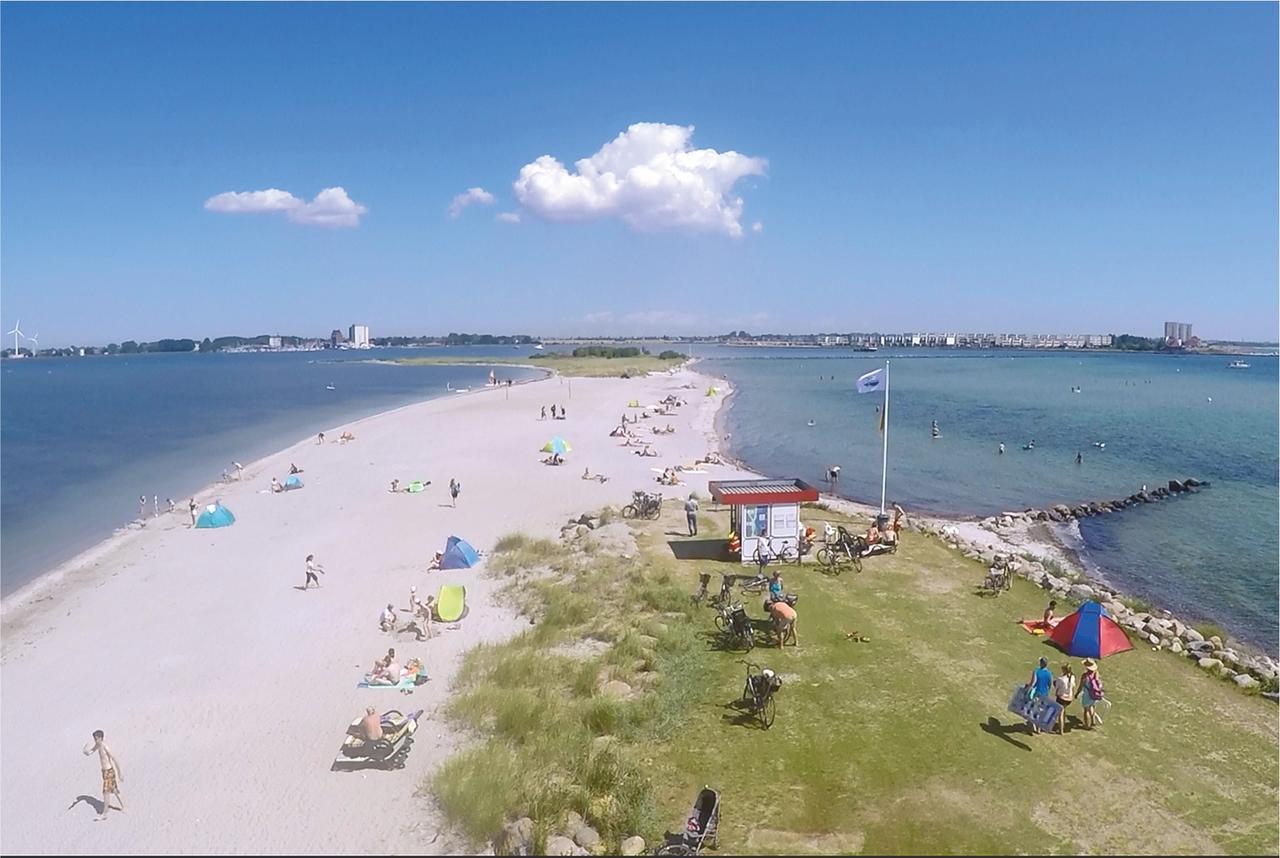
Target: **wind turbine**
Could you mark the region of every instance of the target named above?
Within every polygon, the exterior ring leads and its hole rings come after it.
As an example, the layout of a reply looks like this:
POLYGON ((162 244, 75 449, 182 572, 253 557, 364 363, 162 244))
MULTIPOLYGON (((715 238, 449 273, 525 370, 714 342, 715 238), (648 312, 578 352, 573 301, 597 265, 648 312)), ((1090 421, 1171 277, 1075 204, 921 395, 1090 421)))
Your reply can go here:
POLYGON ((31 349, 31 353, 34 358, 38 347, 38 333, 26 338, 34 344, 31 349))
POLYGON ((15 336, 15 345, 13 353, 13 357, 17 358, 21 356, 19 349, 19 337, 25 336, 20 330, 20 319, 15 324, 15 328, 5 334, 7 335, 11 334, 15 336))

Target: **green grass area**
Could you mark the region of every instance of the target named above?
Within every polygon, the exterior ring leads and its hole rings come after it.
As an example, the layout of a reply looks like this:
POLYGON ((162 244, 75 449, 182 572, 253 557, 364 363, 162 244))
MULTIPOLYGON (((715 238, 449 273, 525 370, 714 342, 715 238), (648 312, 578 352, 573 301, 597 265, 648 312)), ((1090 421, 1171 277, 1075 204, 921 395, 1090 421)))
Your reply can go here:
MULTIPOLYGON (((1092 731, 1078 729, 1079 704, 1070 709, 1067 735, 1031 735, 1005 708, 1014 685, 1027 679, 1038 656, 1047 656, 1055 672, 1065 657, 1015 622, 1041 613, 1047 594, 1023 580, 998 598, 974 595, 985 570, 931 537, 905 532, 898 554, 867 559, 864 573, 829 577, 813 565, 784 567, 787 590, 799 593, 798 646, 777 650, 762 633, 749 659, 782 675, 774 727, 766 732, 727 705, 741 694, 746 656, 716 647, 710 610, 688 603, 700 572, 737 571, 727 562, 676 559, 683 514, 671 503, 659 521, 632 523, 640 550, 632 561, 578 549, 555 575, 513 576, 513 591, 541 618, 517 640, 473 653, 452 710, 484 737, 473 750, 448 762, 435 784, 447 811, 478 839, 490 837, 502 821, 529 812, 545 834, 560 811, 574 808, 600 827, 611 848, 627 834, 640 833, 653 845, 667 828, 678 829, 697 790, 705 784, 721 791, 721 853, 1278 853, 1277 708, 1197 669, 1193 662, 1135 643, 1135 650, 1103 660, 1100 671, 1113 705, 1104 725, 1092 731), (597 693, 604 678, 616 676, 634 684, 636 698, 613 702, 597 693), (601 641, 588 661, 556 654, 584 637, 601 641), (870 641, 846 640, 852 630, 870 641)), ((545 569, 549 549, 518 539, 509 547, 545 569)), ((725 513, 703 513, 703 534, 726 533, 725 513)), ((807 523, 844 520, 837 512, 805 510, 807 523)), ((750 616, 761 619, 760 596, 744 598, 750 616)))
POLYGON ((665 359, 652 355, 622 358, 612 358, 600 356, 574 357, 553 352, 517 358, 446 357, 442 356, 403 358, 395 362, 407 365, 447 365, 468 364, 491 365, 532 365, 567 377, 635 377, 651 372, 666 371, 685 362, 683 357, 665 359))

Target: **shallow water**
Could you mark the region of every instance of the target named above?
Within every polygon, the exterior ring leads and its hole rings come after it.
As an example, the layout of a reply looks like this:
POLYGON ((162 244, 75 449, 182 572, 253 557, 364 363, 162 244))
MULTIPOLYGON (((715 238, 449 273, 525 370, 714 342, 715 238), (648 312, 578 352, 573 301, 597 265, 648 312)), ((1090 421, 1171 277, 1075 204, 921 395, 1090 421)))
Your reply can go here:
MULTIPOLYGON (((416 355, 459 356, 527 354, 500 348, 375 349, 363 351, 214 354, 173 354, 4 361, 0 381, 0 450, 0 590, 7 594, 105 538, 138 515, 138 494, 158 495, 162 511, 169 496, 183 509, 188 495, 219 478, 234 459, 246 464, 325 429, 395 407, 450 393, 446 387, 483 387, 490 368, 477 366, 401 366, 375 361, 416 355)), ((497 370, 500 377, 518 380, 542 375, 538 371, 511 367, 497 370)))
POLYGON ((1214 485, 1201 493, 1081 521, 1080 532, 1086 560, 1123 591, 1146 598, 1185 616, 1217 620, 1240 637, 1276 651, 1280 541, 1277 537, 1280 430, 1276 357, 1249 357, 1250 370, 1227 369, 1228 357, 1065 352, 881 352, 870 354, 835 350, 699 348, 704 370, 727 376, 738 388, 725 419, 731 451, 759 472, 821 481, 828 465, 841 464, 840 493, 859 501, 880 502, 881 448, 877 411, 882 395, 853 393, 856 377, 890 361, 888 501, 936 513, 982 516, 1006 510, 1115 498, 1193 475, 1214 485), (942 437, 931 437, 932 420, 937 420, 942 437), (1035 450, 1021 449, 1034 438, 1035 450))

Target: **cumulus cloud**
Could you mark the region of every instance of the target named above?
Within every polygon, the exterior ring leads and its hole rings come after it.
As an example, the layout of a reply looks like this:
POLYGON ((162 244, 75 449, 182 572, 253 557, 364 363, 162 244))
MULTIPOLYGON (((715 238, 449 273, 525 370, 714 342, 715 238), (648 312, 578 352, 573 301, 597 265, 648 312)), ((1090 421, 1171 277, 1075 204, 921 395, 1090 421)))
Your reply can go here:
POLYGON ((449 217, 456 219, 466 207, 474 203, 485 205, 492 204, 495 200, 494 195, 479 187, 473 187, 454 197, 448 209, 449 217))
POLYGON ((757 234, 763 232, 763 223, 759 221, 755 221, 751 227, 752 232, 757 234))
POLYGON ((225 192, 211 197, 205 201, 204 208, 212 212, 235 214, 284 212, 289 220, 295 223, 336 227, 354 227, 358 225, 360 217, 369 211, 366 207, 352 200, 343 187, 324 188, 309 203, 283 190, 273 188, 261 191, 225 192))
POLYGON ((635 123, 589 157, 576 161, 572 172, 551 155, 543 155, 522 167, 513 187, 517 199, 525 209, 552 221, 578 221, 617 217, 638 230, 677 229, 742 237, 743 199, 733 194, 733 186, 742 178, 766 173, 767 160, 730 151, 690 148, 694 127, 654 123, 635 123))
POLYGON ((506 223, 519 223, 521 220, 521 215, 517 212, 511 212, 501 212, 494 216, 495 221, 506 223))

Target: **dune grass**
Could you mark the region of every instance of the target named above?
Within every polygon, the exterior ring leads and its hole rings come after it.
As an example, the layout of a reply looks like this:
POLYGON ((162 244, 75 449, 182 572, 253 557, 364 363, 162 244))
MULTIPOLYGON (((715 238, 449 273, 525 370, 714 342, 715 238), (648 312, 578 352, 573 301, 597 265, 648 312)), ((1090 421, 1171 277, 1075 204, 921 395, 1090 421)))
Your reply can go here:
POLYGON ((402 358, 395 362, 406 365, 531 365, 568 377, 636 377, 652 372, 663 372, 683 363, 687 358, 662 359, 654 355, 645 355, 623 358, 611 358, 599 356, 577 357, 550 352, 514 358, 492 357, 437 356, 402 358))
MULTIPOLYGON (((1134 651, 1105 659, 1100 668, 1113 707, 1101 728, 1081 730, 1078 704, 1070 710, 1067 735, 1031 735, 1005 708, 1014 685, 1027 680, 1038 656, 1047 656, 1055 673, 1065 657, 1015 622, 1041 613, 1047 594, 1023 580, 998 598, 974 595, 985 570, 932 538, 906 531, 898 554, 867 559, 864 573, 829 576, 812 564, 782 568, 787 590, 799 593, 798 646, 779 651, 766 641, 759 596, 742 599, 759 627, 759 645, 748 655, 724 651, 714 636, 711 611, 689 603, 699 573, 747 571, 731 563, 675 560, 673 544, 683 542, 681 512, 671 503, 659 521, 631 523, 640 551, 631 561, 575 552, 553 575, 523 580, 516 589, 538 623, 512 642, 472 653, 451 711, 479 731, 483 741, 446 764, 434 784, 445 810, 478 840, 491 838, 504 820, 531 814, 544 838, 564 810, 575 809, 600 829, 610 850, 626 835, 640 833, 653 845, 667 828, 678 829, 697 790, 708 784, 722 793, 721 853, 1278 853, 1277 708, 1167 653, 1156 653, 1136 639, 1134 651), (783 676, 775 724, 767 733, 728 705, 741 694, 746 658, 783 676), (632 683, 636 696, 618 701, 600 695, 601 682, 613 677, 632 683), (575 655, 565 647, 584 640, 595 644, 575 655), (868 642, 845 639, 854 630, 868 642)), ((721 534, 728 528, 725 512, 703 511, 702 533, 721 534)), ((837 512, 805 510, 807 522, 849 520, 837 512)))

